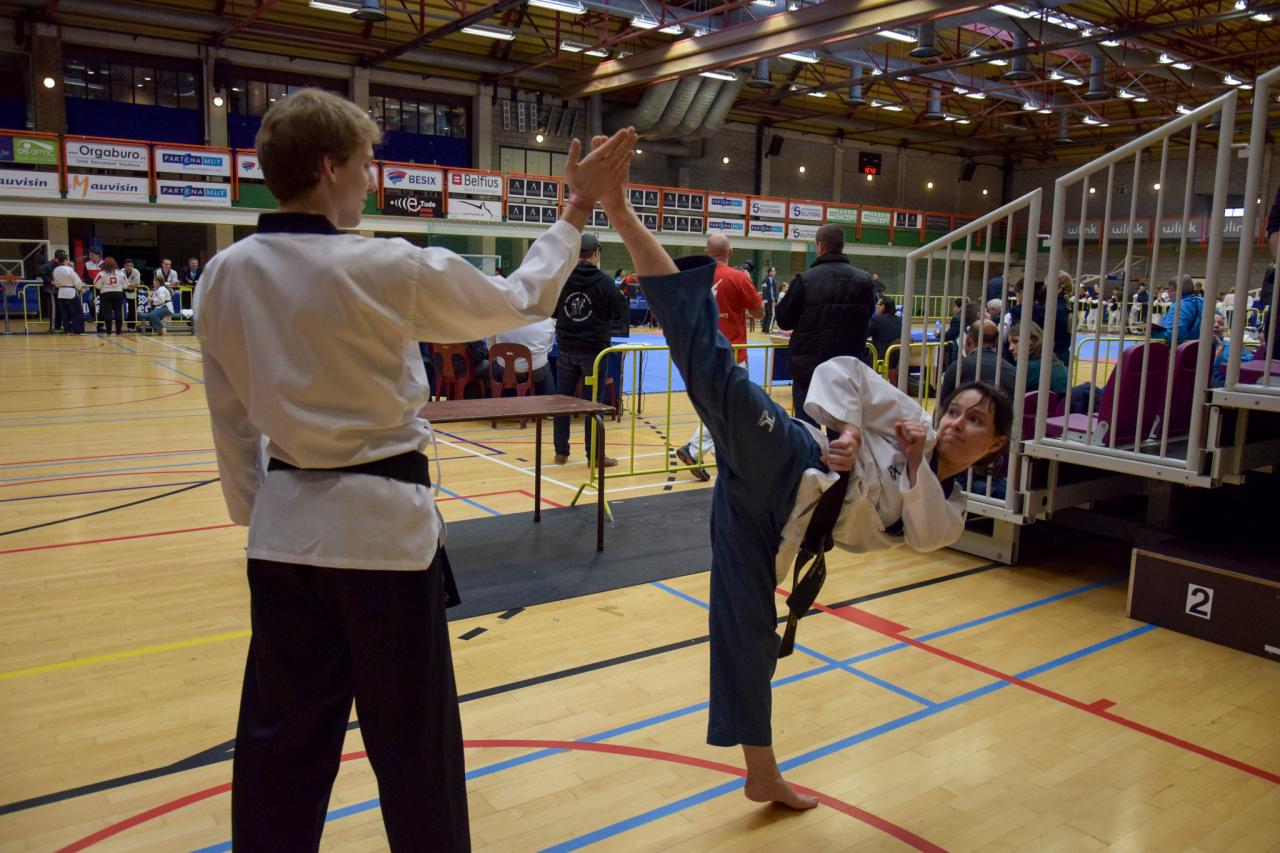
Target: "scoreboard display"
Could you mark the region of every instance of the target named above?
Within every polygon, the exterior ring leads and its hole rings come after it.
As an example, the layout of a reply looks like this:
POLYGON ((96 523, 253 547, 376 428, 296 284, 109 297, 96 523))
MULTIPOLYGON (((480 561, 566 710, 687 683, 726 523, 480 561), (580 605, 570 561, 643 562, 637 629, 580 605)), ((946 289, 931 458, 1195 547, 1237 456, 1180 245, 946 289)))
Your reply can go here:
POLYGON ((863 152, 859 152, 859 172, 866 175, 881 175, 881 156, 879 153, 863 152))

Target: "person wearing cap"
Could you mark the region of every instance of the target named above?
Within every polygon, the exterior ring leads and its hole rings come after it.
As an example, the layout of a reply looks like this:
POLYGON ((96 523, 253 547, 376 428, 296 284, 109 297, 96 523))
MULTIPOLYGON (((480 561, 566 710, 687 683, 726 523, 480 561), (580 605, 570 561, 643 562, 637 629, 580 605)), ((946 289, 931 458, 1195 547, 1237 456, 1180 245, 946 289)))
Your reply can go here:
MULTIPOLYGON (((627 321, 628 303, 609 276, 599 268, 601 251, 599 239, 594 234, 583 233, 578 263, 561 292, 554 313, 558 349, 556 369, 557 394, 573 396, 577 394, 578 383, 582 382, 582 398, 591 400, 592 390, 584 380, 593 374, 596 357, 611 344, 611 329, 614 323, 627 321)), ((570 416, 556 416, 553 421, 553 439, 556 465, 566 464, 570 455, 570 416)), ((591 457, 591 428, 584 423, 584 443, 587 459, 591 457)), ((605 456, 604 467, 617 465, 616 459, 605 456)))

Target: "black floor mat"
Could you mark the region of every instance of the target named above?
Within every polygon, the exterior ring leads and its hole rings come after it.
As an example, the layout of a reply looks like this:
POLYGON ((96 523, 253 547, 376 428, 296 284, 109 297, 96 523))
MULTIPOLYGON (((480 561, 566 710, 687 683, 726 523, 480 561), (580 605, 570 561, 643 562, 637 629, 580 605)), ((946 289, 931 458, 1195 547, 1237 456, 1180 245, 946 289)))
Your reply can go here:
POLYGON ((606 523, 604 552, 595 551, 596 511, 594 499, 574 507, 544 510, 539 524, 532 521, 532 512, 456 522, 448 525, 447 548, 462 602, 448 611, 450 620, 510 610, 709 570, 711 557, 709 531, 711 491, 701 489, 610 502, 615 523, 606 523))

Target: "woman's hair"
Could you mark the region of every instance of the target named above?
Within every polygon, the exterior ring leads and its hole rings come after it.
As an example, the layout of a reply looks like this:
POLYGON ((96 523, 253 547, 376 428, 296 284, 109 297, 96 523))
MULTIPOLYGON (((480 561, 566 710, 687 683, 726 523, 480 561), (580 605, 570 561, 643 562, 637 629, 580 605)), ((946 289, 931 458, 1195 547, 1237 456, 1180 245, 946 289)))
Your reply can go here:
MULTIPOLYGON (((1030 325, 1028 352, 1030 358, 1038 359, 1042 357, 1043 331, 1039 325, 1033 322, 1030 325)), ((1009 330, 1008 334, 1010 338, 1020 337, 1021 328, 1019 324, 1014 324, 1009 330)))
POLYGON ((885 308, 884 314, 896 314, 896 302, 892 297, 886 296, 880 297, 879 304, 885 308))
POLYGON ((255 148, 269 190, 280 202, 287 202, 310 191, 319 181, 325 157, 330 157, 335 163, 344 164, 365 145, 377 145, 381 140, 381 131, 364 110, 340 96, 314 88, 305 88, 273 104, 263 118, 255 142, 255 148))
POLYGON ((116 271, 118 267, 116 260, 112 256, 108 256, 102 261, 101 268, 102 271, 108 273, 116 271))
MULTIPOLYGON (((982 398, 990 403, 992 412, 992 423, 995 436, 1007 439, 1010 435, 1013 418, 1013 408, 1009 395, 996 386, 980 381, 970 381, 958 385, 946 399, 935 409, 934 422, 935 429, 944 414, 958 395, 970 390, 976 391, 982 398)), ((974 463, 971 467, 980 468, 990 465, 998 459, 1007 447, 1007 442, 1004 446, 974 463)))

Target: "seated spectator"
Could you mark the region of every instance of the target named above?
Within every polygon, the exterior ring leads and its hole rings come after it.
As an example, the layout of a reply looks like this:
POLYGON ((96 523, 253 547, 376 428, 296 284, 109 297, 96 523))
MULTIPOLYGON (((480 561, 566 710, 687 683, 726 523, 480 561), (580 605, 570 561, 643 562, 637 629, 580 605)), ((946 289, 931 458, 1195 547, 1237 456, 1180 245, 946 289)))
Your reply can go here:
MULTIPOLYGON (((551 395, 556 393, 555 384, 548 365, 548 355, 554 343, 555 335, 555 323, 549 318, 498 335, 493 338, 492 344, 507 343, 524 345, 529 349, 532 357, 532 376, 534 393, 540 395, 551 395)), ((530 365, 524 363, 520 358, 515 366, 517 382, 524 382, 529 374, 530 365)), ((507 366, 501 358, 495 358, 492 370, 495 378, 501 381, 507 366)))
MULTIPOLYGON (((1043 333, 1041 328, 1032 322, 1029 334, 1026 391, 1038 390, 1042 366, 1042 356, 1043 333)), ((1066 395, 1068 382, 1068 371, 1059 359, 1051 355, 1052 362, 1050 390, 1055 394, 1066 395)), ((1009 330, 1008 341, 1008 351, 1010 360, 1016 365, 1021 331, 1019 327, 1014 327, 1009 330)))
POLYGON ((938 400, 947 400, 957 385, 973 381, 979 381, 999 387, 1012 397, 1014 392, 1016 371, 1012 366, 1003 360, 998 351, 999 339, 997 325, 986 319, 981 319, 970 325, 965 337, 965 356, 945 371, 939 391, 938 400))
POLYGON ((959 355, 961 345, 960 338, 964 330, 969 328, 976 321, 982 313, 982 308, 978 302, 967 302, 959 297, 953 304, 953 312, 949 327, 942 338, 947 345, 944 350, 944 367, 949 367, 954 364, 959 355))
POLYGON ((157 270, 156 284, 149 294, 149 309, 143 316, 150 324, 153 332, 163 336, 168 333, 164 322, 165 318, 173 314, 172 293, 169 286, 162 281, 157 270))
POLYGON ((1172 343, 1174 330, 1177 329, 1177 339, 1179 343, 1199 339, 1204 300, 1194 292, 1195 285, 1190 275, 1184 275, 1177 288, 1175 303, 1165 315, 1152 325, 1151 340, 1160 340, 1172 343))
POLYGON ((889 368, 897 367, 898 353, 896 349, 890 358, 888 354, 889 348, 901 340, 901 318, 897 315, 895 299, 888 296, 882 296, 877 303, 876 311, 869 320, 867 330, 869 342, 874 348, 877 358, 881 360, 890 359, 889 368))
MULTIPOLYGON (((1065 272, 1059 272, 1056 293, 1056 313, 1054 326, 1053 353, 1064 365, 1070 365, 1072 341, 1069 323, 1070 312, 1066 302, 1066 295, 1074 291, 1074 284, 1070 276, 1065 272)), ((1045 325, 1047 290, 1045 282, 1034 282, 1034 290, 1031 303, 1033 321, 1043 329, 1045 325)), ((1018 295, 1018 303, 1009 312, 1009 329, 1018 327, 1026 300, 1023 291, 1025 282, 1020 278, 1014 287, 1018 295)))
MULTIPOLYGON (((1212 369, 1210 383, 1212 387, 1222 387, 1225 383, 1227 367, 1230 357, 1230 343, 1225 336, 1229 330, 1223 314, 1215 314, 1214 320, 1212 344, 1213 348, 1212 369)), ((1255 355, 1247 349, 1241 348, 1241 364, 1252 361, 1255 355)))

